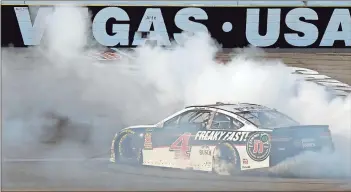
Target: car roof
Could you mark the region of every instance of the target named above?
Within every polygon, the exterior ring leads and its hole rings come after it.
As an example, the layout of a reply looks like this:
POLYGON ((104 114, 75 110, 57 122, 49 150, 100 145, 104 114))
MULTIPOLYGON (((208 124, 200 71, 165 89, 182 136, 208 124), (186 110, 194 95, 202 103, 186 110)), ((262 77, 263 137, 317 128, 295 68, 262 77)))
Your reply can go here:
POLYGON ((221 109, 230 112, 235 113, 244 112, 255 111, 270 110, 274 110, 272 109, 261 105, 249 103, 223 103, 217 102, 216 104, 204 105, 194 105, 186 107, 186 108, 197 107, 203 107, 210 108, 221 109))

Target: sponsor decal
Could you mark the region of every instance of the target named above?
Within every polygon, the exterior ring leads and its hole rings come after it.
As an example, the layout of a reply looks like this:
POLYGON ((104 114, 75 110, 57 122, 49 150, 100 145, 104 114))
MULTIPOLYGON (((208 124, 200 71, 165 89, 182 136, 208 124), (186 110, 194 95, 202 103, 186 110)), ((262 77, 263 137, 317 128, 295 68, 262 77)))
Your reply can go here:
POLYGON ((247 142, 246 149, 249 156, 252 160, 258 161, 262 161, 268 158, 268 157, 270 153, 271 145, 270 138, 268 134, 263 132, 256 132, 249 137, 247 142))
POLYGON ((201 156, 212 156, 212 152, 209 146, 205 145, 206 146, 201 146, 201 150, 200 148, 199 153, 201 156))
POLYGON ((151 150, 153 149, 152 142, 152 134, 148 132, 146 134, 145 132, 144 139, 144 149, 147 150, 151 150))
POLYGON ((243 164, 248 164, 248 159, 244 158, 242 161, 243 164))
POLYGON ((316 146, 316 144, 314 143, 302 143, 302 147, 305 149, 306 148, 312 148, 316 146))
POLYGON ((146 128, 146 130, 144 131, 148 132, 152 132, 153 130, 153 128, 146 128))
POLYGON ((251 167, 249 166, 242 166, 242 168, 246 168, 247 169, 251 167))
POLYGON ((176 159, 190 159, 191 145, 190 147, 189 142, 191 135, 191 133, 185 133, 181 135, 170 145, 169 151, 173 151, 175 156, 173 157, 176 159))
MULTIPOLYGON (((112 47, 133 47, 151 43, 163 46, 171 46, 171 39, 179 44, 183 43, 184 39, 181 33, 209 32, 225 48, 243 47, 250 44, 257 47, 304 48, 315 48, 324 47, 343 48, 351 46, 351 23, 350 8, 316 7, 295 7, 274 8, 232 7, 164 7, 129 6, 125 7, 111 6, 106 7, 98 6, 87 6, 82 12, 86 15, 86 19, 92 19, 91 31, 94 38, 100 45, 112 47), (93 18, 89 18, 89 11, 93 18)), ((53 7, 41 7, 35 12, 31 13, 27 6, 2 6, 2 16, 6 19, 3 24, 8 28, 2 31, 2 45, 14 44, 14 46, 22 46, 39 45, 44 35, 54 9, 53 7)))
POLYGON ((198 131, 195 136, 195 140, 212 141, 246 141, 247 138, 249 134, 249 132, 237 131, 198 131))
POLYGON ((301 140, 302 147, 303 149, 308 148, 312 148, 316 146, 315 141, 315 139, 311 138, 306 138, 301 140))

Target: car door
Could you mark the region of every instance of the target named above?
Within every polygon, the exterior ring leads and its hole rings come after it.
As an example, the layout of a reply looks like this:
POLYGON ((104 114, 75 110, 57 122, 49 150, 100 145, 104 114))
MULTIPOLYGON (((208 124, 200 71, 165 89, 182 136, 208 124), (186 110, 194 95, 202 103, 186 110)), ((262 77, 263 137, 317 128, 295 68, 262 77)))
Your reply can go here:
POLYGON ((153 141, 159 148, 157 150, 157 155, 166 167, 183 168, 187 168, 190 163, 190 157, 192 146, 193 137, 196 133, 199 130, 206 126, 206 121, 209 122, 212 112, 208 110, 190 110, 181 114, 170 119, 163 124, 162 128, 157 129, 152 133, 153 137, 153 141))
POLYGON ((238 154, 241 162, 240 163, 241 170, 245 170, 265 167, 269 167, 269 149, 266 144, 261 141, 260 134, 255 134, 259 132, 251 131, 244 131, 242 128, 244 127, 244 123, 235 118, 228 115, 223 112, 217 112, 214 116, 212 123, 209 130, 222 130, 228 132, 221 138, 223 143, 224 142, 228 143, 232 145, 238 154), (262 159, 264 160, 259 160, 258 161, 259 157, 266 157, 262 159))

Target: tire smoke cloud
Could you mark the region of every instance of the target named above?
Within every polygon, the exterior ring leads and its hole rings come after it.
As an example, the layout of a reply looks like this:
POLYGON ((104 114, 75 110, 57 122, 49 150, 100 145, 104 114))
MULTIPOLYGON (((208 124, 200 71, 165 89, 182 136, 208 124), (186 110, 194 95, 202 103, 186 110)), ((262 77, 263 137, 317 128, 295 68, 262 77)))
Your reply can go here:
MULTIPOLYGON (((257 60, 250 56, 264 53, 263 51, 250 48, 233 56, 227 64, 218 64, 215 57, 220 48, 208 34, 199 33, 193 36, 186 36, 184 45, 180 46, 174 45, 172 50, 166 50, 159 47, 144 46, 137 49, 134 60, 122 60, 107 64, 87 57, 87 50, 92 41, 89 36, 89 18, 80 7, 57 7, 51 18, 41 46, 23 49, 10 48, 2 51, 3 75, 2 79, 3 87, 3 156, 10 158, 91 157, 108 152, 111 140, 115 132, 129 125, 154 123, 187 105, 194 104, 205 104, 217 102, 248 102, 260 104, 280 110, 304 124, 329 124, 337 150, 334 155, 307 153, 285 162, 273 169, 272 172, 302 176, 350 176, 351 169, 350 165, 351 109, 351 96, 344 98, 336 97, 330 100, 330 94, 322 87, 310 82, 296 83, 298 79, 281 60, 257 60)), ((89 48, 90 52, 97 48, 89 48)))

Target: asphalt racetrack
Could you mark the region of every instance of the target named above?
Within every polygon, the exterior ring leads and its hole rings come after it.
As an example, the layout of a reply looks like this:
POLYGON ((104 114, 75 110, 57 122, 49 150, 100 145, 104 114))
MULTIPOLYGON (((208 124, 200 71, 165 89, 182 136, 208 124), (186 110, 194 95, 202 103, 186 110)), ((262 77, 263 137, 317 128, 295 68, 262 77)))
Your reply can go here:
MULTIPOLYGON (((26 154, 26 150, 29 145, 18 151, 2 152, 2 190, 110 190, 195 190, 199 191, 214 190, 224 190, 257 191, 261 190, 278 191, 286 190, 295 191, 326 191, 351 190, 351 181, 344 179, 317 179, 295 178, 281 178, 265 176, 248 176, 226 177, 203 173, 147 167, 134 167, 127 165, 117 165, 111 164, 107 161, 108 157, 107 149, 99 155, 89 158, 78 158, 73 155, 61 156, 47 158, 43 155, 38 155, 34 153, 26 154)), ((320 72, 347 83, 351 83, 351 70, 350 66, 351 58, 351 54, 342 56, 334 53, 329 54, 325 53, 319 55, 311 53, 307 54, 293 53, 277 54, 273 53, 267 55, 274 57, 283 57, 286 63, 296 66, 302 66, 308 68, 316 69, 320 72)), ((43 149, 36 149, 40 151, 43 149)))
POLYGON ((4 190, 10 189, 13 190, 109 190, 193 190, 201 191, 212 190, 236 190, 245 191, 274 190, 278 191, 287 190, 301 191, 316 190, 328 190, 332 191, 350 189, 346 180, 293 179, 285 178, 254 177, 250 176, 242 177, 233 177, 217 176, 204 173, 196 173, 174 170, 169 170, 157 168, 147 168, 149 167, 136 168, 124 165, 110 165, 104 160, 75 160, 61 159, 56 161, 42 160, 34 161, 3 162, 3 178, 2 182, 4 190), (43 166, 47 167, 45 172, 40 171, 43 166))

